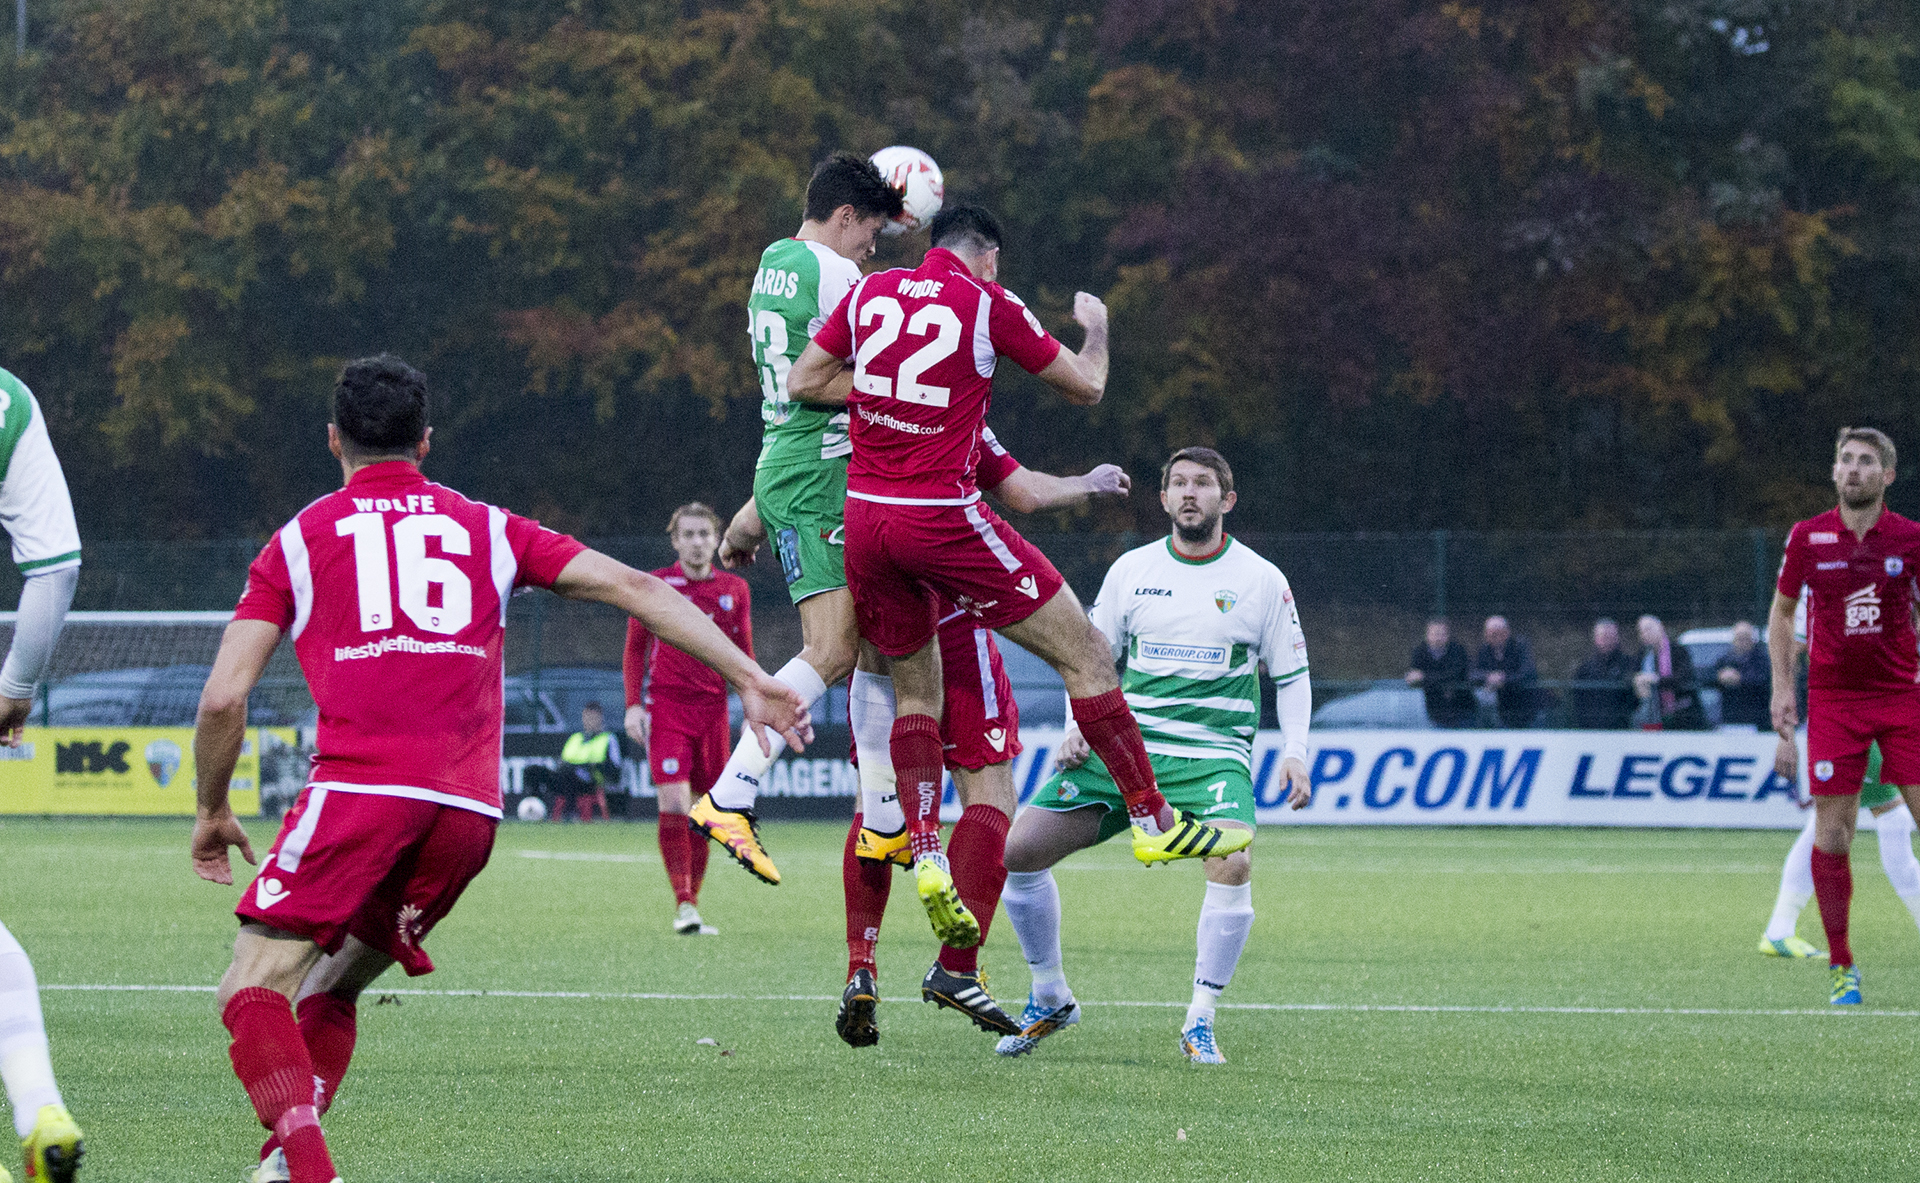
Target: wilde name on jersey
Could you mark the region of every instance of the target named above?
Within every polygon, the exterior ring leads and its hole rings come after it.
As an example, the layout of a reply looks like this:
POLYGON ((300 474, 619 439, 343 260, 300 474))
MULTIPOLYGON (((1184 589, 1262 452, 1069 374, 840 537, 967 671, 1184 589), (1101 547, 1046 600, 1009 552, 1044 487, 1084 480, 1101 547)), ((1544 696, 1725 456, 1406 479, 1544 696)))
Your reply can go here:
POLYGON ((797 296, 799 284, 799 277, 796 273, 777 269, 762 268, 757 271, 751 294, 772 296, 778 298, 793 298, 797 296))
POLYGON ((433 495, 409 495, 403 498, 390 499, 386 498, 351 498, 356 510, 363 513, 372 512, 435 513, 433 495))

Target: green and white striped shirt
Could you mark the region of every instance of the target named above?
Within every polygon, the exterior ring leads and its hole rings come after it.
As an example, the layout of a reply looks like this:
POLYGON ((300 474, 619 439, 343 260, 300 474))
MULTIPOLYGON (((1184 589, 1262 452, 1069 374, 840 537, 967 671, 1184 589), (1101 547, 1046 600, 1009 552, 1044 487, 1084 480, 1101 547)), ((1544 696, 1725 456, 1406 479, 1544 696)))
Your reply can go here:
POLYGON ((23 575, 35 575, 81 564, 81 545, 68 486, 50 441, 43 412, 28 387, 10 372, 0 368, 0 524, 10 537, 13 560, 23 575))
POLYGON ((1174 552, 1170 537, 1125 553, 1111 566, 1090 615, 1111 645, 1115 659, 1127 658, 1123 689, 1150 754, 1189 759, 1230 759, 1249 767, 1253 737, 1260 720, 1259 664, 1264 661, 1277 686, 1307 674, 1307 652, 1290 586, 1278 568, 1229 536, 1219 551, 1204 559, 1189 559, 1174 552))

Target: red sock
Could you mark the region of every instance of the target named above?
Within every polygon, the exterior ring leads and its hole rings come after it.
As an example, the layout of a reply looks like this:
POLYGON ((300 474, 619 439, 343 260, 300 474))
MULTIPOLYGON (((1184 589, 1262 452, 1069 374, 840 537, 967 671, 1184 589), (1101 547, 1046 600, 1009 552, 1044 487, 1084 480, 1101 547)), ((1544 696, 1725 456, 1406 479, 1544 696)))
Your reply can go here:
POLYGON ((287 998, 276 991, 255 986, 235 993, 221 1015, 233 1038, 229 1051, 233 1066, 263 1125, 275 1133, 286 1156, 293 1183, 329 1183, 337 1176, 319 1126, 316 1102, 318 1093, 313 1064, 287 998))
POLYGON ((699 893, 703 885, 708 863, 709 849, 709 842, 704 833, 694 833, 689 826, 689 872, 691 892, 690 899, 697 903, 699 893))
POLYGON ((321 1081, 317 1112, 322 1116, 329 1109, 351 1060, 357 1036, 357 1006, 353 1000, 329 992, 306 997, 296 1007, 299 1031, 309 1053, 315 1076, 321 1081))
POLYGON ((944 769, 942 746, 938 722, 930 715, 916 714, 897 717, 890 733, 890 757, 896 773, 899 801, 904 813, 913 856, 917 859, 925 855, 939 852, 939 809, 944 769))
MULTIPOLYGON (((691 841, 687 814, 663 812, 658 816, 658 841, 672 890, 678 903, 690 903, 695 897, 691 872, 691 841)), ((704 835, 699 843, 705 847, 704 835)))
POLYGON ((1834 966, 1849 966, 1854 964, 1848 939, 1849 913, 1852 890, 1852 881, 1849 855, 1828 853, 1815 846, 1812 851, 1812 875, 1822 923, 1829 946, 1830 964, 1834 966))
MULTIPOLYGON (((954 882, 964 904, 977 920, 984 945, 1007 875, 1004 863, 1005 840, 1011 822, 1008 816, 993 806, 978 804, 968 807, 950 835, 948 851, 954 882)), ((979 945, 964 950, 943 946, 939 954, 939 963, 953 973, 972 973, 977 969, 979 945)))
POLYGON ((1151 765, 1137 724, 1126 704, 1123 691, 1117 688, 1102 695, 1070 700, 1074 720, 1095 754, 1099 756, 1125 799, 1130 818, 1158 818, 1166 803, 1157 788, 1151 765))
POLYGON ((848 978, 861 968, 877 974, 875 949, 892 883, 892 864, 868 862, 855 857, 856 841, 864 817, 856 812, 843 851, 843 879, 847 927, 846 935, 849 958, 848 978))

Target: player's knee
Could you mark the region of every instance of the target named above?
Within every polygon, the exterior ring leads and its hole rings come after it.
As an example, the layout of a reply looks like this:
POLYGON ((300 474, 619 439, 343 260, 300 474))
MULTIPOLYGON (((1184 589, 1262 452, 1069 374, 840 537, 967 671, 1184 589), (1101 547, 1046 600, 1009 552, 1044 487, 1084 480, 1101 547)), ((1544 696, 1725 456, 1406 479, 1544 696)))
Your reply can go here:
POLYGON ((1250 851, 1242 850, 1222 858, 1205 860, 1205 870, 1208 881, 1228 886, 1241 886, 1250 882, 1251 874, 1250 851))

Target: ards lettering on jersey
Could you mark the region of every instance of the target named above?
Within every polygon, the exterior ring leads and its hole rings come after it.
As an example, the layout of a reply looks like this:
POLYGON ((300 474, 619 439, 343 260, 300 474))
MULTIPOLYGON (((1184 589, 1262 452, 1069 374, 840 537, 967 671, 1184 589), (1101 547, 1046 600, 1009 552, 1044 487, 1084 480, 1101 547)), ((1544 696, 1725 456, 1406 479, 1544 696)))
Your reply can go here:
POLYGON ((778 269, 762 268, 757 271, 751 294, 791 299, 798 295, 799 279, 797 273, 778 269))

